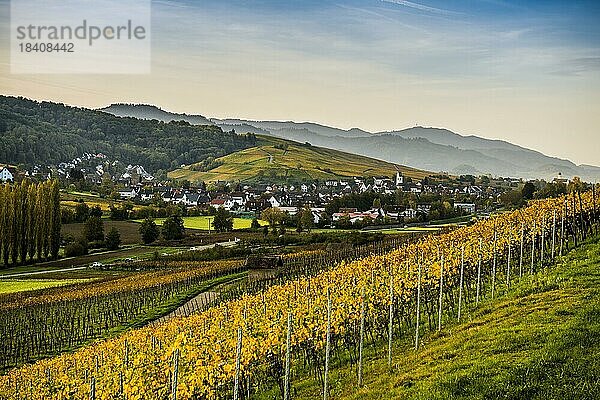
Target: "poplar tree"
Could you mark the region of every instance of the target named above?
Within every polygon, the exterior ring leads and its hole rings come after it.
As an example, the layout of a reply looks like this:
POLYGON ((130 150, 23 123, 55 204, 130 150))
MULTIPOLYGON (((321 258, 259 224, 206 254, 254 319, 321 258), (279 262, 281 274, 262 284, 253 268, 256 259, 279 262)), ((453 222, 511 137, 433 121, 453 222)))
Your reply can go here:
POLYGON ((35 208, 36 222, 35 226, 36 246, 36 250, 37 260, 41 259, 43 254, 44 234, 44 228, 43 217, 44 213, 43 194, 43 185, 39 184, 37 187, 36 202, 35 208))
POLYGON ((50 194, 49 198, 50 206, 50 228, 49 232, 50 236, 50 253, 53 259, 56 259, 58 256, 60 245, 61 218, 60 201, 60 194, 58 181, 54 180, 50 185, 50 194))
POLYGON ((30 182, 27 180, 22 180, 20 187, 20 192, 19 194, 21 198, 20 207, 20 212, 21 216, 19 238, 19 256, 21 263, 26 263, 28 249, 29 231, 30 223, 29 225, 30 216, 28 209, 30 199, 29 196, 29 190, 30 182))
POLYGON ((11 263, 15 266, 18 262, 19 248, 19 244, 20 232, 22 224, 21 217, 21 209, 20 202, 21 204, 20 186, 15 186, 12 190, 12 200, 11 198, 12 206, 12 220, 11 222, 12 226, 10 242, 11 242, 11 263))
POLYGON ((5 233, 6 235, 6 230, 4 222, 4 216, 6 212, 5 191, 5 186, 0 186, 0 258, 3 254, 4 243, 6 242, 5 233))
POLYGON ((9 259, 11 246, 12 230, 12 209, 13 205, 12 196, 12 192, 9 184, 6 184, 4 188, 4 196, 3 219, 3 226, 4 238, 3 242, 2 255, 5 267, 9 265, 9 259))
POLYGON ((36 250, 36 234, 37 230, 36 223, 36 213, 37 191, 37 185, 31 184, 28 188, 28 220, 27 239, 28 249, 27 249, 29 260, 31 261, 34 259, 36 250))

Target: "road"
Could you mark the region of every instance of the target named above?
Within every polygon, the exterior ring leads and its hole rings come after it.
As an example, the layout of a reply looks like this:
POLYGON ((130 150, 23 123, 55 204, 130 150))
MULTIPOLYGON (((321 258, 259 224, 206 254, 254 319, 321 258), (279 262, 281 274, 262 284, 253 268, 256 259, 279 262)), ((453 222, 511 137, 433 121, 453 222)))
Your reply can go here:
MULTIPOLYGON (((153 251, 152 247, 134 247, 136 248, 127 249, 111 252, 104 252, 73 258, 64 259, 37 264, 30 266, 35 270, 30 272, 4 273, 0 274, 0 279, 7 278, 14 278, 32 276, 52 272, 66 272, 87 269, 92 262, 99 262, 108 259, 122 258, 149 253, 153 251)), ((233 240, 231 241, 223 242, 212 244, 192 247, 183 251, 202 250, 212 248, 218 245, 225 247, 233 246, 238 242, 233 240)))
POLYGON ((212 291, 204 292, 195 297, 176 309, 170 313, 159 318, 151 323, 152 325, 156 324, 160 324, 172 318, 182 316, 188 316, 199 310, 205 309, 219 297, 219 293, 212 291))

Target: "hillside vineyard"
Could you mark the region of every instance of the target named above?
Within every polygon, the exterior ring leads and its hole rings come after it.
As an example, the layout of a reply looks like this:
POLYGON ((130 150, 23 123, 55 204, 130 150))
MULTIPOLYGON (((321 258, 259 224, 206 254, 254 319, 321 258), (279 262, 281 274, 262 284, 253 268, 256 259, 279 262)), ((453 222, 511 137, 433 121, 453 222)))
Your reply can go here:
MULTIPOLYGON (((443 235, 429 236, 385 254, 371 256, 339 265, 314 277, 303 277, 254 295, 248 295, 186 318, 173 319, 162 325, 132 331, 117 338, 100 342, 75 352, 12 370, 0 379, 0 397, 8 399, 201 399, 240 398, 265 382, 279 382, 284 392, 289 393, 289 365, 302 362, 321 371, 333 352, 350 351, 358 355, 359 338, 365 335, 391 342, 392 335, 406 334, 415 337, 418 346, 418 329, 442 329, 449 320, 464 318, 466 305, 499 295, 513 280, 538 270, 553 258, 566 252, 570 245, 576 245, 595 229, 598 218, 596 195, 595 191, 551 199, 533 201, 526 208, 498 215, 443 235)), ((327 392, 327 371, 322 378, 327 392)))

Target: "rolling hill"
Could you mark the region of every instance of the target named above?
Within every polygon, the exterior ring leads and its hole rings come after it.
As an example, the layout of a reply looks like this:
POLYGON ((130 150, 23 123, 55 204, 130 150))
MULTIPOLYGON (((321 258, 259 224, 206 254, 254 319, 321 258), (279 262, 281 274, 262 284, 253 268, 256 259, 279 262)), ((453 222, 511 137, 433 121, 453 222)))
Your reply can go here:
MULTIPOLYGON (((178 169, 167 174, 170 178, 209 182, 222 181, 266 182, 279 181, 296 182, 317 179, 321 180, 334 178, 358 176, 394 176, 396 172, 396 166, 392 163, 357 155, 295 142, 278 138, 263 136, 258 136, 257 146, 239 151, 222 157, 215 160, 215 167, 205 171, 197 164, 178 169)), ((400 171, 406 176, 416 179, 421 179, 431 173, 408 167, 399 166, 400 171)))

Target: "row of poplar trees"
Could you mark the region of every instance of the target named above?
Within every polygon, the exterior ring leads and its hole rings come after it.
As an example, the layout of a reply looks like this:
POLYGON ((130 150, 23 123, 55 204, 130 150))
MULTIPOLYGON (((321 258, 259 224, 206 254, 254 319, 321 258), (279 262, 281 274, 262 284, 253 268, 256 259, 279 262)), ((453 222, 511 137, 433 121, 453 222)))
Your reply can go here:
POLYGON ((28 180, 24 180, 19 184, 6 184, 0 187, 0 267, 29 263, 35 260, 45 260, 58 258, 60 243, 61 217, 59 184, 57 180, 50 180, 38 183, 33 183, 28 180))

